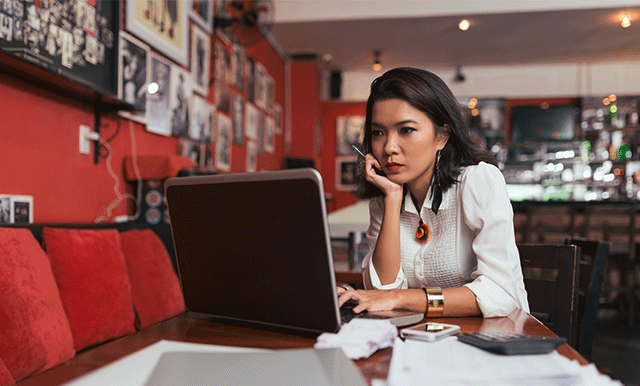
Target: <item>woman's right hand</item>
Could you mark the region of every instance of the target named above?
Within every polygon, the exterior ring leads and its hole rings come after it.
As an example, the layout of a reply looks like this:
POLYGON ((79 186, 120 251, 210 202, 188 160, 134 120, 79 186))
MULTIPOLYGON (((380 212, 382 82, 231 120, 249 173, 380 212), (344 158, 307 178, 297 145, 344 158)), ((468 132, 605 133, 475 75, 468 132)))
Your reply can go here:
POLYGON ((382 168, 380 164, 373 154, 370 153, 365 156, 365 176, 366 180, 378 187, 386 197, 392 194, 398 193, 402 196, 403 186, 392 181, 385 175, 381 172, 382 168))

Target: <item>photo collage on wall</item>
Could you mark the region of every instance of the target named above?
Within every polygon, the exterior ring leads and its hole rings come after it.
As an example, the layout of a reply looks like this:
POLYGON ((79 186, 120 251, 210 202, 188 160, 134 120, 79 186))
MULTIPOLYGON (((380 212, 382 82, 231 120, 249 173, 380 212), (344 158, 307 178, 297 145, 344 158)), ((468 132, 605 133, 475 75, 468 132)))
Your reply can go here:
POLYGON ((243 170, 256 172, 258 155, 275 152, 275 136, 282 134, 282 107, 275 102, 275 83, 264 64, 247 54, 244 46, 225 29, 214 26, 214 15, 223 16, 228 13, 229 0, 194 0, 187 2, 170 2, 169 16, 164 12, 167 2, 162 0, 137 1, 126 0, 125 13, 126 25, 120 36, 118 97, 136 107, 134 112, 120 112, 122 116, 146 125, 147 131, 164 136, 174 136, 179 138, 178 154, 190 158, 202 169, 220 172, 231 171, 231 144, 246 148, 246 158, 243 170))

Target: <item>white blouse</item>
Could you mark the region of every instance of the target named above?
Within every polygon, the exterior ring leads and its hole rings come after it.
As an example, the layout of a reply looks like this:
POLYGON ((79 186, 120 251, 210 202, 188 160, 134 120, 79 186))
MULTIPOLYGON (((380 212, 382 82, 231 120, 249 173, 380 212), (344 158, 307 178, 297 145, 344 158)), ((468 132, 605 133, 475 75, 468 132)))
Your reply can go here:
POLYGON ((517 308, 530 312, 524 286, 519 254, 516 246, 513 222, 513 211, 508 195, 504 178, 499 169, 492 165, 482 162, 477 165, 465 167, 459 177, 459 181, 443 194, 443 198, 437 217, 431 209, 430 191, 421 209, 422 221, 429 226, 431 233, 426 243, 422 245, 414 235, 419 223, 417 211, 408 192, 405 198, 405 205, 400 217, 401 267, 394 283, 382 285, 372 262, 371 257, 376 244, 384 212, 382 196, 370 200, 370 224, 367 234, 369 250, 362 263, 365 289, 399 289, 429 287, 451 288, 465 286, 473 292, 484 317, 506 316, 517 308))

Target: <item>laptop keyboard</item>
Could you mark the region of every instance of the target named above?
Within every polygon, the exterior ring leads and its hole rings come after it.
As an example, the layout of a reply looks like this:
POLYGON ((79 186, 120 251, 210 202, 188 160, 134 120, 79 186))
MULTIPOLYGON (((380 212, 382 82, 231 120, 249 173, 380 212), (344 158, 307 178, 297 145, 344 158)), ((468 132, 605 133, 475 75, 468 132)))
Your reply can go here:
POLYGON ((362 312, 357 314, 352 311, 353 306, 349 306, 343 305, 340 309, 341 324, 347 323, 353 319, 356 318, 380 319, 387 319, 387 317, 381 315, 369 314, 366 310, 362 312))

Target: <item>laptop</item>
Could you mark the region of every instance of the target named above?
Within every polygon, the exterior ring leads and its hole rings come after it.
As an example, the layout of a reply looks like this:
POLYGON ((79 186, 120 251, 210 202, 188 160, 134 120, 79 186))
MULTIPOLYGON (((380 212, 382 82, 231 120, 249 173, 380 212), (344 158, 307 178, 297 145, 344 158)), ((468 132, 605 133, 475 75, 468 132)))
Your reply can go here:
MULTIPOLYGON (((233 322, 245 322, 262 326, 284 328, 293 332, 310 333, 335 332, 339 330, 341 323, 326 212, 322 178, 316 170, 307 168, 275 171, 171 178, 164 183, 176 256, 177 268, 186 307, 191 312, 203 314, 233 322)), ((413 312, 393 311, 377 315, 369 311, 367 317, 386 318, 398 325, 414 324, 422 320, 423 314, 413 312)))

